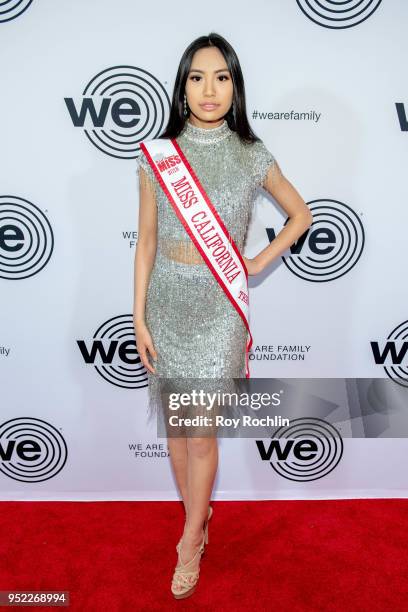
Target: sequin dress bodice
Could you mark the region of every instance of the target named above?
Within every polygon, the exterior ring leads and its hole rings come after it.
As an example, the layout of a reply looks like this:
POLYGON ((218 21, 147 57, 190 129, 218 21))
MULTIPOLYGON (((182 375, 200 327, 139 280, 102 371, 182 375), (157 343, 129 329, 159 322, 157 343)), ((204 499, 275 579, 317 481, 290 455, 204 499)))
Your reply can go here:
MULTIPOLYGON (((248 144, 242 142, 236 132, 230 129, 226 120, 219 126, 211 129, 196 127, 187 120, 182 131, 176 140, 199 179, 241 253, 244 247, 253 204, 257 189, 262 183, 270 166, 275 160, 271 152, 267 149, 262 141, 248 144)), ((139 166, 143 168, 154 187, 158 218, 157 229, 157 256, 187 263, 207 265, 192 242, 157 180, 143 153, 137 161, 139 166)))

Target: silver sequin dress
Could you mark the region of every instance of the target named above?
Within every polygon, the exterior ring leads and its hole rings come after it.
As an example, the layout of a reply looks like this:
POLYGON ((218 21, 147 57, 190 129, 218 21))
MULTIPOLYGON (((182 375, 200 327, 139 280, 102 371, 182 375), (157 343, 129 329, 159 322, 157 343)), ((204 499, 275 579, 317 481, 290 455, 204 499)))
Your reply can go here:
MULTIPOLYGON (((157 249, 146 298, 145 319, 157 353, 157 361, 151 361, 156 369, 156 375, 148 372, 149 392, 149 412, 152 416, 161 405, 160 392, 160 378, 186 377, 192 379, 228 379, 245 377, 245 352, 247 332, 242 320, 193 244, 163 191, 142 151, 138 163, 154 186, 157 211, 157 249), (188 261, 192 248, 196 256, 193 262, 188 261), (174 257, 175 252, 184 254, 181 261, 179 255, 174 257)), ((245 242, 255 196, 275 158, 262 141, 248 144, 242 142, 236 132, 231 130, 225 119, 222 125, 209 129, 197 127, 186 121, 183 131, 176 139, 206 191, 241 253, 244 253, 245 242)))

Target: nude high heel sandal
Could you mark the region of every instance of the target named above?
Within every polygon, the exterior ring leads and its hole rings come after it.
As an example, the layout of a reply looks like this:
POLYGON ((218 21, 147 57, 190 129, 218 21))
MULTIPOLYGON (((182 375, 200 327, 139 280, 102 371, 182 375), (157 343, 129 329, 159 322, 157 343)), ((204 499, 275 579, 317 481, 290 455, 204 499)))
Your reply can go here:
POLYGON ((171 588, 173 594, 176 599, 185 598, 193 594, 197 584, 199 576, 199 567, 193 570, 191 567, 198 553, 200 556, 200 561, 205 549, 205 545, 208 544, 209 539, 208 534, 208 523, 213 513, 213 508, 209 506, 207 519, 204 524, 203 533, 203 539, 198 551, 191 561, 184 565, 180 559, 181 538, 176 547, 178 554, 178 562, 173 576, 171 588))
POLYGON ((171 586, 171 591, 176 599, 180 599, 188 597, 194 593, 199 577, 201 556, 204 551, 205 545, 205 533, 203 533, 203 539, 197 551, 192 559, 185 564, 182 562, 180 554, 181 541, 177 544, 178 560, 173 576, 171 586), (196 563, 197 555, 200 557, 197 565, 196 563))

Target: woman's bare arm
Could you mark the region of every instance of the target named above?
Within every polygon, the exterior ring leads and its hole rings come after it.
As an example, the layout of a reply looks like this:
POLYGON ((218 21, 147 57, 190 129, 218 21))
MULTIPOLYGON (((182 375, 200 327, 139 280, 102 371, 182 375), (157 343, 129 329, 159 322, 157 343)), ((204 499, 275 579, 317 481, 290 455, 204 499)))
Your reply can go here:
POLYGON ((300 237, 313 222, 313 216, 305 202, 296 189, 291 183, 283 174, 276 160, 270 167, 262 186, 272 195, 288 216, 289 220, 277 235, 271 244, 264 249, 254 258, 250 260, 245 260, 249 274, 257 274, 269 265, 274 259, 280 255, 300 237))
POLYGON ((157 356, 145 320, 145 311, 147 291, 157 249, 157 212, 155 188, 150 179, 143 168, 139 166, 139 207, 138 238, 135 252, 134 265, 134 294, 133 317, 138 351, 144 366, 152 372, 155 371, 148 361, 146 351, 147 349, 156 360, 157 356))

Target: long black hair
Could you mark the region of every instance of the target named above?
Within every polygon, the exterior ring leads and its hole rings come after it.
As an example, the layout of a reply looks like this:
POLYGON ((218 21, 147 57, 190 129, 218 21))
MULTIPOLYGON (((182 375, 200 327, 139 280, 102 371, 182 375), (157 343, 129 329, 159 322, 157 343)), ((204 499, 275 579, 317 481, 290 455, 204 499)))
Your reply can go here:
POLYGON ((184 99, 185 87, 194 54, 199 49, 211 47, 217 47, 225 59, 233 82, 233 104, 225 116, 226 121, 231 130, 235 131, 244 142, 250 143, 260 140, 252 130, 249 124, 246 112, 245 89, 243 76, 238 57, 232 46, 221 35, 212 32, 206 36, 197 37, 185 50, 180 61, 175 81, 169 118, 165 131, 161 134, 160 138, 174 138, 178 136, 184 127, 187 118, 184 114, 184 99))

